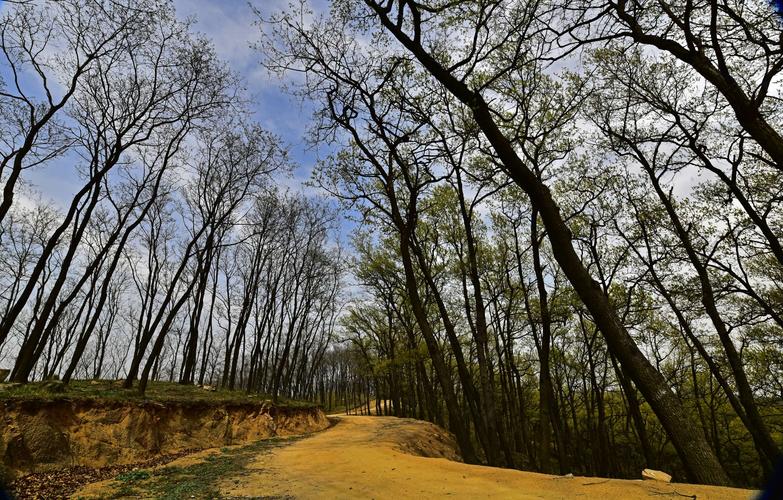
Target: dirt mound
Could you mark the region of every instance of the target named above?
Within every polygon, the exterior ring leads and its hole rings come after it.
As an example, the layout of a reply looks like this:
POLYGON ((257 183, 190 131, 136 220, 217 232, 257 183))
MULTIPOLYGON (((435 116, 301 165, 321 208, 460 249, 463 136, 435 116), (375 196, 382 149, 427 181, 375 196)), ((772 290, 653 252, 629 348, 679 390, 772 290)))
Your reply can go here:
POLYGON ((16 473, 49 470, 66 466, 87 465, 93 467, 131 463, 147 460, 161 454, 247 443, 273 436, 282 436, 317 431, 328 427, 329 422, 319 408, 288 408, 259 403, 217 405, 177 403, 167 404, 150 402, 146 403, 56 400, 52 401, 0 401, 0 458, 5 466, 16 473))
POLYGON ((442 458, 453 461, 461 462, 462 458, 458 450, 458 446, 454 435, 442 428, 432 423, 405 418, 397 418, 381 430, 380 437, 392 444, 393 448, 410 455, 431 458, 442 458))

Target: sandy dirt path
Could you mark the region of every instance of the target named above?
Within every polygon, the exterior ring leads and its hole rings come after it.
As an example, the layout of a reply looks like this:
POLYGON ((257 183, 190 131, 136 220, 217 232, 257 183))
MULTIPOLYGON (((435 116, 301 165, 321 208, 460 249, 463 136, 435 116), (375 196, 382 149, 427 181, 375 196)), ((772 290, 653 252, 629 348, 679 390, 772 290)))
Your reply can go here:
POLYGON ((755 493, 747 490, 695 485, 579 477, 564 477, 465 464, 454 461, 453 442, 445 432, 430 423, 390 417, 340 416, 332 428, 260 456, 252 461, 241 476, 227 479, 220 486, 221 493, 228 497, 276 496, 302 498, 369 498, 384 499, 421 498, 485 498, 554 499, 577 498, 622 499, 681 498, 714 499, 750 499, 755 493))

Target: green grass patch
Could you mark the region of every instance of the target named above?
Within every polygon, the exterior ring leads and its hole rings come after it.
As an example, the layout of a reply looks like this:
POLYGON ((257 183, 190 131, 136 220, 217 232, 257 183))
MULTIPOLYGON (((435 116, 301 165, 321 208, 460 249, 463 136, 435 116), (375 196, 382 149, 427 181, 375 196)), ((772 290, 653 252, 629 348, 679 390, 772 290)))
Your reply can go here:
POLYGON ((116 480, 124 482, 130 482, 147 479, 150 477, 150 473, 145 470, 135 470, 127 472, 121 474, 116 477, 116 480))
MULTIPOLYGON (((196 403, 217 404, 239 404, 271 402, 272 398, 268 395, 243 391, 221 390, 206 390, 197 386, 168 382, 151 381, 148 385, 145 394, 141 395, 137 388, 127 389, 122 388, 123 381, 103 380, 77 380, 65 385, 59 382, 46 381, 23 384, 0 384, 0 401, 20 400, 25 401, 88 400, 146 402, 174 403, 187 404, 196 403)), ((306 408, 317 406, 312 403, 279 398, 275 406, 294 408, 306 408)))
POLYGON ((277 437, 259 441, 249 445, 233 448, 222 448, 218 454, 207 456, 203 461, 186 466, 167 466, 148 471, 142 470, 121 474, 115 478, 114 490, 112 498, 127 497, 134 497, 168 499, 192 498, 203 499, 219 498, 218 482, 238 476, 255 457, 279 447, 285 446, 301 438, 300 436, 284 437, 277 437))

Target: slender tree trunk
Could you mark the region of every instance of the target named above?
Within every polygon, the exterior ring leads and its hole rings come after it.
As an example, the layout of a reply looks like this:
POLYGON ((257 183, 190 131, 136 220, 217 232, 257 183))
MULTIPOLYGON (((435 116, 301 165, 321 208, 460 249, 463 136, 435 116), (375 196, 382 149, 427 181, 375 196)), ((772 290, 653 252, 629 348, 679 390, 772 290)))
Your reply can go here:
POLYGON ((696 482, 721 485, 730 483, 727 476, 709 445, 701 428, 693 424, 679 399, 668 386, 666 380, 649 362, 619 320, 615 311, 574 250, 571 233, 548 189, 523 162, 495 122, 491 110, 481 95, 470 90, 466 84, 453 76, 416 41, 408 37, 396 23, 390 19, 384 7, 372 0, 364 0, 374 11, 386 29, 395 36, 445 88, 470 109, 477 124, 491 144, 510 177, 527 193, 531 202, 539 211, 550 241, 554 256, 606 339, 607 345, 630 375, 651 406, 669 435, 684 465, 689 477, 696 482))
POLYGON ((723 347, 736 384, 740 400, 750 423, 749 430, 757 447, 762 451, 767 460, 762 460, 766 472, 770 472, 773 466, 780 457, 780 451, 770 434, 760 414, 739 354, 718 309, 715 298, 715 294, 706 268, 699 258, 688 234, 679 217, 669 197, 664 191, 657 176, 652 167, 646 160, 642 152, 636 149, 637 157, 647 173, 659 198, 671 220, 674 229, 698 277, 701 289, 701 302, 717 333, 723 347))

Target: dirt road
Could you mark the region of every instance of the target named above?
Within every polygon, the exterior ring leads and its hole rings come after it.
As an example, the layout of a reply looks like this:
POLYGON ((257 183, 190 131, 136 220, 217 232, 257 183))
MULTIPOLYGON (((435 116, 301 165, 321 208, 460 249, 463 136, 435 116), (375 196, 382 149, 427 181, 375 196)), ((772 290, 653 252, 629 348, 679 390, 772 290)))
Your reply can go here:
POLYGON ((564 477, 465 464, 457 461, 456 444, 449 433, 431 423, 391 417, 342 416, 333 418, 334 425, 327 430, 304 437, 262 441, 249 445, 207 450, 174 461, 164 466, 89 485, 74 494, 74 498, 153 498, 164 496, 175 498, 365 498, 369 499, 446 498, 554 499, 593 498, 604 500, 617 499, 751 499, 755 492, 738 489, 682 484, 580 477, 564 477))
POLYGON ((303 498, 344 498, 348 497, 385 499, 420 498, 495 498, 544 499, 587 498, 614 499, 653 498, 752 499, 753 493, 746 490, 693 485, 577 477, 562 477, 466 464, 450 460, 454 454, 450 436, 431 424, 413 420, 388 417, 342 416, 332 428, 260 456, 249 464, 243 476, 225 480, 220 486, 220 492, 232 498, 264 495, 303 498))

